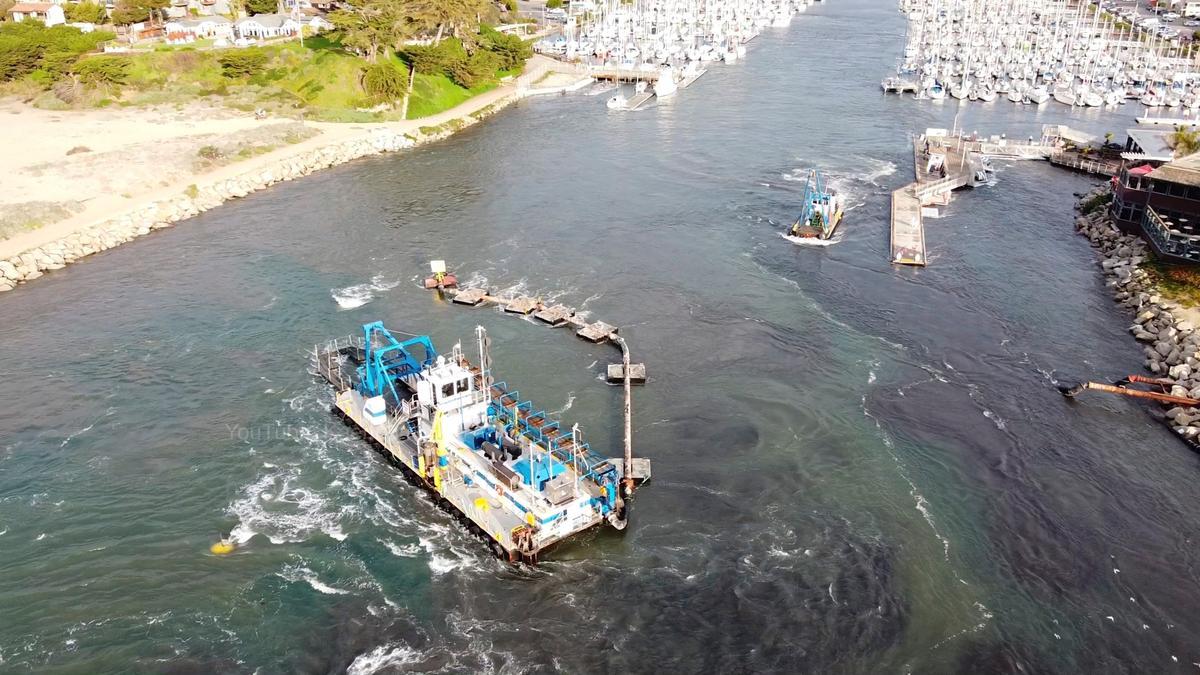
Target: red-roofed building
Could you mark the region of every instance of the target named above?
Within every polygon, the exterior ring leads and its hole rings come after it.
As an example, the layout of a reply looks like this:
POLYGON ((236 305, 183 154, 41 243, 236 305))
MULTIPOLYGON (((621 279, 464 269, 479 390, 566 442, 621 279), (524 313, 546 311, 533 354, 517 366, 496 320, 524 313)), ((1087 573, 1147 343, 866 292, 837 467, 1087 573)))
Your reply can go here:
POLYGON ((52 26, 66 23, 64 11, 60 5, 49 3, 20 2, 14 5, 8 12, 13 21, 33 20, 38 21, 48 26, 52 26))
POLYGON ((1123 168, 1112 180, 1113 199, 1110 208, 1110 213, 1115 222, 1122 231, 1131 234, 1140 234, 1142 222, 1149 193, 1150 183, 1148 176, 1155 168, 1149 164, 1143 164, 1136 166, 1123 168))

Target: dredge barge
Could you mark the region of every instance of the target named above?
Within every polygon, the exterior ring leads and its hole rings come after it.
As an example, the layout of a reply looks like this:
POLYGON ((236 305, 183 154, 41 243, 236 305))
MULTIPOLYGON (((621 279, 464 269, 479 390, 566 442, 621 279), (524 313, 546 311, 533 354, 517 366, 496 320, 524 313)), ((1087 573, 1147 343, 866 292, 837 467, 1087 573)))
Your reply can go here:
POLYGON ((335 389, 334 413, 361 432, 389 461, 405 470, 416 483, 430 491, 439 505, 459 516, 475 534, 486 540, 495 555, 513 562, 535 562, 543 550, 573 535, 606 523, 621 531, 627 525, 628 499, 634 482, 625 472, 624 461, 602 457, 583 441, 577 425, 567 428, 492 377, 489 339, 481 326, 476 329, 479 365, 471 364, 457 343, 447 355, 439 355, 427 335, 400 341, 379 322, 363 325, 363 333, 316 346, 313 356, 315 369, 335 389))

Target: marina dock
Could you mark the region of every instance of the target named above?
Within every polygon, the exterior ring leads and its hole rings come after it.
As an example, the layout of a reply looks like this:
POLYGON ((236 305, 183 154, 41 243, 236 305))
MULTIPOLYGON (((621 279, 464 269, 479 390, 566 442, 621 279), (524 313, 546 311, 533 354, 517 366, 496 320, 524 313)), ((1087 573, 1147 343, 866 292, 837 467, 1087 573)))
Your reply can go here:
POLYGON ((923 266, 927 264, 924 218, 929 214, 928 208, 948 204, 953 191, 966 187, 972 187, 987 182, 991 171, 989 160, 1047 160, 1057 166, 1096 175, 1113 176, 1120 168, 1120 161, 1099 158, 1067 147, 1087 147, 1097 139, 1061 125, 1043 125, 1041 137, 1024 139, 1009 139, 1004 135, 984 137, 939 129, 928 129, 914 140, 914 173, 916 180, 892 193, 890 250, 892 263, 923 266))
POLYGON ((926 264, 925 242, 921 216, 921 204, 914 191, 914 186, 910 185, 893 192, 891 211, 891 236, 890 245, 892 263, 922 266, 926 264))
POLYGON ((975 185, 978 181, 978 175, 983 165, 982 156, 977 152, 943 130, 930 129, 923 135, 914 139, 914 170, 916 181, 892 193, 890 250, 892 264, 923 266, 927 264, 927 258, 922 209, 932 204, 948 204, 952 190, 975 185))

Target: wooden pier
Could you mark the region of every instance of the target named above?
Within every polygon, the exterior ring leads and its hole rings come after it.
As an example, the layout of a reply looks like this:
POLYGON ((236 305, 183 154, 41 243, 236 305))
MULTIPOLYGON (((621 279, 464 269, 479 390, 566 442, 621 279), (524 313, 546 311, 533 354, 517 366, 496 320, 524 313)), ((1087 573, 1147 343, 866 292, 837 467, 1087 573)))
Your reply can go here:
POLYGON ((950 138, 946 133, 936 134, 930 131, 914 140, 914 170, 916 181, 892 192, 890 250, 892 263, 897 264, 923 266, 927 264, 926 248, 922 210, 928 205, 948 203, 953 190, 976 184, 977 173, 982 163, 980 156, 959 138, 950 138))
POLYGON ((1078 152, 1068 151, 1056 151, 1049 156, 1050 163, 1057 166, 1093 175, 1109 177, 1115 176, 1120 171, 1122 163, 1121 159, 1101 159, 1087 156, 1078 152))
POLYGON ((921 214, 921 204, 915 193, 913 184, 893 192, 891 211, 891 237, 890 241, 891 261, 896 264, 915 265, 922 266, 926 264, 926 253, 921 214))
POLYGON ((649 70, 610 68, 609 67, 592 67, 586 69, 587 74, 598 80, 610 80, 620 82, 631 82, 642 81, 653 82, 657 81, 659 74, 659 70, 649 70))

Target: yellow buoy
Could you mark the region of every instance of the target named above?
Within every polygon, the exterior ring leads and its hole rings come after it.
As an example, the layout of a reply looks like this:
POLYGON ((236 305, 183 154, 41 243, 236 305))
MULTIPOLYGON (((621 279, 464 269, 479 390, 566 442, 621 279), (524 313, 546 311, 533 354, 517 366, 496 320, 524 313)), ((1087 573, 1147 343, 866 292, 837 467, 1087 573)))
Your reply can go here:
POLYGON ((536 518, 532 512, 526 512, 526 522, 530 525, 534 525, 536 522, 536 518))
POLYGON ((474 504, 476 508, 481 511, 490 511, 490 505, 487 500, 483 497, 479 497, 474 500, 474 504))
POLYGON ((230 554, 236 550, 236 545, 231 539, 222 539, 210 546, 210 552, 216 555, 226 555, 230 554))

